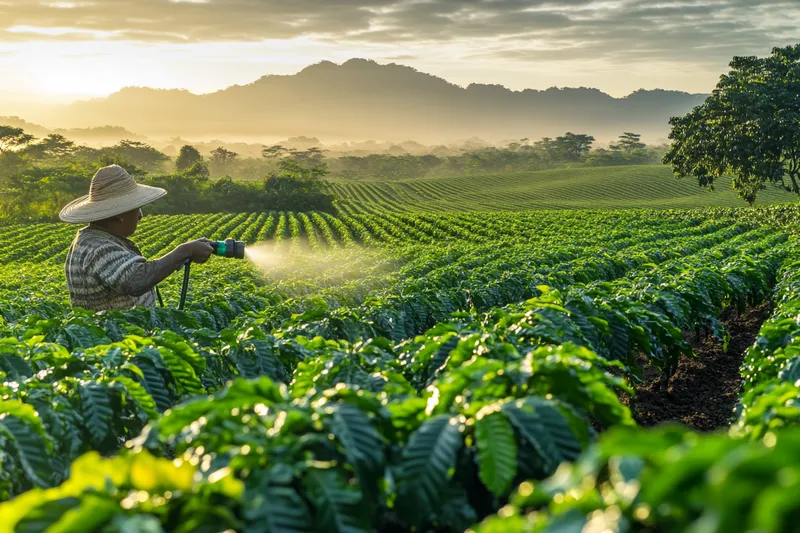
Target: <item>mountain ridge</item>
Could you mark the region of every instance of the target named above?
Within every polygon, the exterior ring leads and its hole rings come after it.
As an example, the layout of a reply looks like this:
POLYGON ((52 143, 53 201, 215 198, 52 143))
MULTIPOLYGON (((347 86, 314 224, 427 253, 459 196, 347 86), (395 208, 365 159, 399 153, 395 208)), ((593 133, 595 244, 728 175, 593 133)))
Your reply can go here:
POLYGON ((231 86, 211 93, 197 94, 185 89, 160 89, 143 86, 127 86, 106 97, 82 100, 45 111, 31 119, 58 127, 91 127, 100 124, 117 124, 147 136, 254 136, 310 136, 335 138, 399 140, 413 138, 425 142, 435 142, 456 137, 477 136, 496 139, 514 137, 534 138, 559 135, 567 131, 577 131, 594 135, 598 140, 614 138, 623 131, 636 131, 651 139, 663 139, 667 135, 669 117, 686 113, 709 95, 662 89, 640 89, 622 97, 614 97, 596 88, 576 87, 513 90, 499 84, 471 83, 464 87, 398 63, 380 64, 372 60, 353 58, 341 64, 323 61, 307 66, 295 74, 263 76, 248 84, 231 86))

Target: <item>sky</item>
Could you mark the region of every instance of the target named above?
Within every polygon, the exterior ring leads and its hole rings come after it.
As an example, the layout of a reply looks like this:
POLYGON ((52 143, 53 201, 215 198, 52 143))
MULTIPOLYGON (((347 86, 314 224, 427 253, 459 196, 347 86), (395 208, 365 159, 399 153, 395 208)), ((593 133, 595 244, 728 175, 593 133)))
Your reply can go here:
POLYGON ((800 0, 420 0, 78 0, 62 1, 0 0, 0 101, 53 103, 106 95, 128 86, 187 89, 196 93, 212 92, 236 84, 247 84, 266 74, 292 74, 324 59, 338 64, 354 57, 407 65, 464 87, 473 82, 499 84, 514 90, 560 87, 596 87, 618 98, 638 89, 664 88, 704 94, 712 90, 733 56, 767 56, 773 47, 800 43, 800 0))

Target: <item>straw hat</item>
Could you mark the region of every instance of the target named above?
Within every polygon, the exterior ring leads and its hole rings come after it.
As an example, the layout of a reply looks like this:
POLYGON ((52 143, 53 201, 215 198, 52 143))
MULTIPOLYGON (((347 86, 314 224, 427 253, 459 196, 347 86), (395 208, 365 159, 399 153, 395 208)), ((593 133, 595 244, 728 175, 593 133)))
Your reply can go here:
POLYGON ((62 209, 59 216, 62 221, 73 223, 85 223, 98 221, 118 215, 141 207, 165 195, 167 191, 161 188, 137 184, 130 174, 118 165, 110 165, 99 169, 92 179, 89 194, 72 201, 62 209))

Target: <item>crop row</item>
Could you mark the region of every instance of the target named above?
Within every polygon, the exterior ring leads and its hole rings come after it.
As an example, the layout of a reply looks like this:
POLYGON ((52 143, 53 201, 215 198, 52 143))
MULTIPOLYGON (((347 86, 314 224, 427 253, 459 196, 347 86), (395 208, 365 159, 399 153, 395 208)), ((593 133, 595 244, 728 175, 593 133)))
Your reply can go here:
POLYGON ((763 324, 753 345, 747 350, 742 367, 743 392, 734 414, 735 421, 727 434, 699 435, 675 425, 649 431, 615 429, 605 435, 572 465, 565 465, 552 477, 542 482, 523 482, 503 510, 470 531, 480 533, 507 532, 511 533, 550 532, 566 528, 577 531, 601 526, 613 531, 702 531, 713 533, 732 531, 786 532, 795 530, 800 507, 796 495, 800 487, 800 463, 796 451, 800 443, 800 407, 800 273, 800 258, 792 241, 778 275, 780 279, 773 296, 775 308, 771 317, 763 324))
MULTIPOLYGON (((663 220, 637 215, 612 214, 606 217, 596 214, 586 217, 582 215, 502 214, 398 214, 384 213, 373 215, 344 213, 338 216, 322 213, 263 212, 257 213, 195 215, 157 215, 145 217, 133 238, 147 257, 162 255, 184 241, 202 237, 217 239, 234 238, 251 244, 264 241, 285 242, 294 247, 315 250, 362 244, 404 245, 409 244, 440 244, 447 241, 492 242, 508 239, 518 242, 543 242, 550 238, 571 236, 579 242, 591 242, 603 238, 614 240, 644 229, 661 227, 686 228, 703 221, 690 215, 672 215, 663 220)), ((68 245, 78 227, 73 225, 46 223, 0 228, 0 264, 19 262, 37 262, 49 259, 63 263, 68 245)))
MULTIPOLYGON (((406 251, 409 260, 395 272, 387 274, 384 269, 391 261, 372 259, 364 250, 355 255, 335 255, 331 257, 335 269, 344 268, 328 288, 319 272, 319 256, 309 256, 308 275, 314 282, 297 282, 302 273, 296 260, 291 263, 291 281, 261 282, 248 264, 223 261, 210 271, 196 267, 190 290, 189 317, 174 320, 172 311, 158 309, 147 314, 149 322, 137 324, 147 329, 166 328, 177 330, 207 328, 218 330, 241 318, 257 318, 263 329, 292 328, 298 334, 350 339, 384 336, 398 341, 420 333, 453 312, 474 308, 481 310, 524 300, 538 295, 537 285, 546 284, 560 288, 576 281, 611 280, 641 266, 716 248, 729 255, 741 244, 758 241, 770 234, 762 230, 749 231, 746 226, 721 227, 716 222, 694 228, 671 231, 640 232, 635 239, 625 239, 589 248, 577 246, 509 246, 497 251, 491 246, 458 244, 437 249, 414 247, 406 251)), ((29 268, 24 275, 14 274, 0 293, 0 314, 11 322, 24 316, 27 322, 69 315, 67 303, 55 305, 52 296, 38 293, 48 286, 47 276, 62 277, 55 268, 46 269, 41 279, 32 277, 36 269, 29 268)), ((176 279, 162 291, 169 302, 175 300, 176 279)), ((63 280, 55 284, 55 292, 64 291, 63 280)))
POLYGON ((216 344, 202 332, 190 344, 169 331, 148 339, 128 334, 119 343, 72 351, 45 342, 48 323, 4 344, 7 377, 1 405, 8 476, 0 480, 8 496, 35 486, 59 488, 30 491, 0 508, 0 524, 60 524, 77 514, 94 517, 91 529, 84 520, 74 524, 97 531, 111 522, 141 527, 144 522, 173 531, 282 528, 297 531, 364 531, 387 528, 435 527, 460 531, 501 506, 514 486, 552 474, 561 462, 574 460, 593 438, 592 419, 608 427, 633 425, 630 414, 614 393, 631 389, 613 374, 631 369, 595 354, 590 347, 629 362, 629 350, 657 349, 663 330, 677 340, 681 330, 704 323, 724 306, 758 299, 767 291, 787 245, 766 237, 749 244, 754 257, 740 253, 725 260, 717 250, 650 268, 609 284, 573 285, 562 294, 542 287, 543 297, 476 316, 462 314, 398 346, 381 339, 351 343, 263 333, 258 327, 221 332, 216 344), (689 315, 682 311, 701 298, 710 298, 707 307, 689 315), (128 452, 103 460, 89 450, 110 454, 125 441, 128 452), (622 351, 622 330, 632 343, 622 351), (224 385, 234 375, 250 378, 224 385))

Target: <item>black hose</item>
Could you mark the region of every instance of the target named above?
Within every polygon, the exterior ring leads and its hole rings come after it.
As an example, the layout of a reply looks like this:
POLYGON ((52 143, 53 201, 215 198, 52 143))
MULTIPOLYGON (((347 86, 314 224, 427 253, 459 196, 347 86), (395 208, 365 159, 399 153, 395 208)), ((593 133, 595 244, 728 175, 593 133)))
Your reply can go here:
POLYGON ((159 289, 157 285, 155 286, 155 290, 160 307, 162 307, 163 309, 164 305, 163 300, 159 289))
POLYGON ((184 263, 184 276, 182 288, 180 297, 180 301, 178 309, 183 310, 184 308, 186 297, 188 291, 188 287, 190 274, 190 269, 191 259, 187 259, 184 263))

